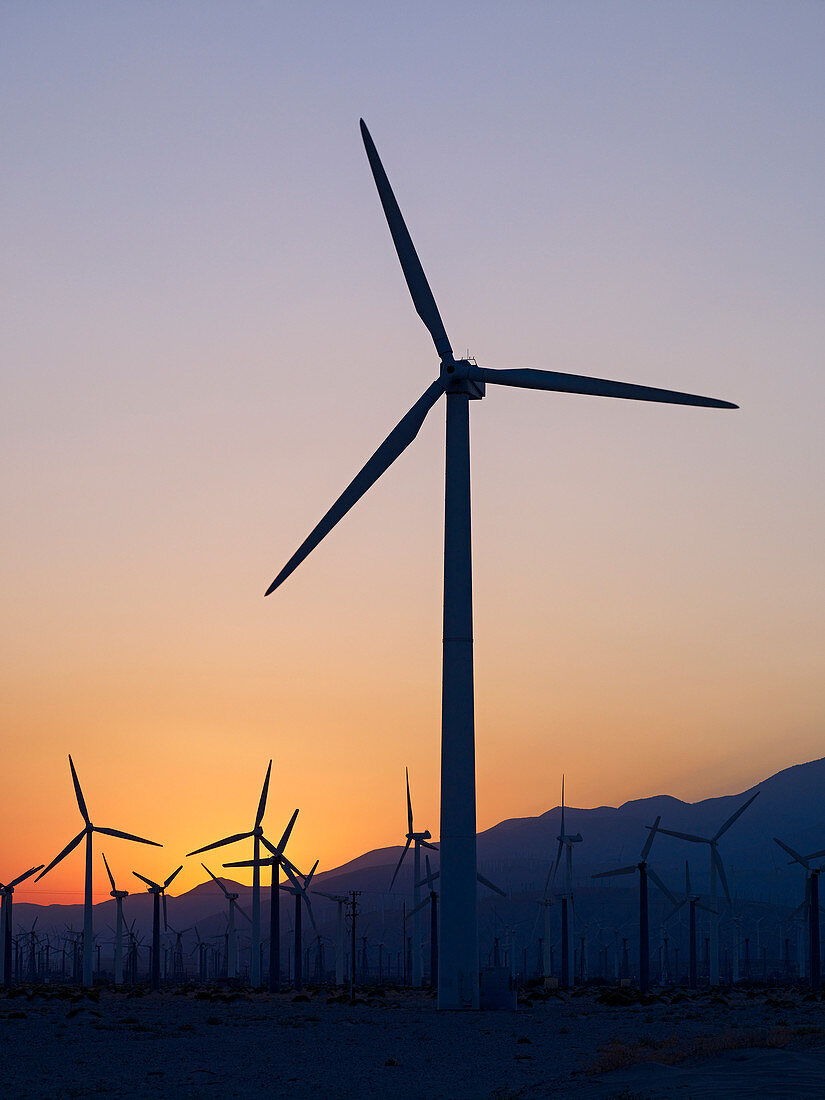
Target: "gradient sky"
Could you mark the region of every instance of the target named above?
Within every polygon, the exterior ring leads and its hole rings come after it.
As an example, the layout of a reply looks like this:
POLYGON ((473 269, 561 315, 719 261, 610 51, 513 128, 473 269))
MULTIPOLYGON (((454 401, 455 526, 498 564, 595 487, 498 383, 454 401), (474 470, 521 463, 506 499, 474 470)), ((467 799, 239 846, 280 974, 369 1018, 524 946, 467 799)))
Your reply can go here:
MULTIPOLYGON (((433 344, 410 303, 359 138, 358 116, 368 121, 456 348, 488 366, 537 366, 706 393, 740 403, 740 412, 718 412, 500 389, 472 407, 478 801, 479 828, 557 805, 562 770, 572 804, 597 806, 666 791, 689 800, 740 790, 787 765, 823 755, 823 256, 825 6, 814 2, 568 3, 28 3, 12 0, 0 12, 3 270, 3 783, 1 879, 50 859, 80 828, 65 755, 72 752, 94 821, 164 841, 163 851, 109 841, 104 848, 118 877, 168 875, 188 849, 251 826, 267 760, 275 758, 267 827, 273 837, 300 805, 291 858, 324 868, 404 837, 404 765, 410 766, 417 827, 438 831, 444 403, 435 410, 415 444, 276 595, 263 600, 265 587, 355 472, 437 373, 433 344)), ((20 899, 69 902, 81 896, 81 850, 20 899)), ((193 859, 177 882, 183 890, 206 877, 193 859)), ((106 894, 99 855, 95 891, 106 894)))

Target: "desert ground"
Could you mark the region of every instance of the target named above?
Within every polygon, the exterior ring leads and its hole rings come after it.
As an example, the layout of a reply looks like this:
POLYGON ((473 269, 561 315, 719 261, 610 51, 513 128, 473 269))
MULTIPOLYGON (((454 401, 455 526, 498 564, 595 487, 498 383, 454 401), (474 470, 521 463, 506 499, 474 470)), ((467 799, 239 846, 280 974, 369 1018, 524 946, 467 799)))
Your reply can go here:
POLYGON ((774 1097, 825 1096, 825 1021, 822 1003, 803 991, 741 990, 723 994, 659 994, 644 998, 630 992, 610 990, 563 994, 535 991, 522 996, 517 1012, 437 1013, 430 995, 387 990, 340 999, 323 990, 273 995, 192 987, 154 995, 138 988, 127 991, 23 988, 0 996, 0 1050, 6 1095, 17 1097, 83 1097, 98 1094, 137 1097, 225 1097, 259 1095, 362 1097, 368 1096, 477 1098, 610 1097, 626 1100, 665 1096, 714 1097, 774 1097))

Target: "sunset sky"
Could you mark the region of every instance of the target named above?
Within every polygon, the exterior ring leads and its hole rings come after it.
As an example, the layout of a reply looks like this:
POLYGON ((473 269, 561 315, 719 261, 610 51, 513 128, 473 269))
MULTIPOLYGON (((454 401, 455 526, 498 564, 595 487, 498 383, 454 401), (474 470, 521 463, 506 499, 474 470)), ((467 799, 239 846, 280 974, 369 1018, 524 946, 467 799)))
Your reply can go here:
MULTIPOLYGON (((0 12, 3 174, 2 557, 5 585, 2 643, 2 882, 51 857, 81 829, 66 757, 71 751, 94 822, 162 840, 162 851, 109 840, 102 847, 126 889, 133 869, 161 878, 185 861, 175 892, 206 878, 188 850, 251 826, 268 759, 275 759, 266 830, 275 839, 295 806, 301 809, 289 854, 302 867, 330 868, 367 850, 404 840, 404 767, 409 765, 417 827, 438 833, 444 430, 443 401, 406 454, 275 595, 263 600, 267 585, 353 475, 438 372, 433 346, 409 299, 360 140, 359 115, 369 124, 456 349, 488 367, 535 366, 680 389, 737 401, 740 411, 713 411, 500 389, 472 406, 478 828, 556 806, 563 770, 571 803, 587 807, 665 792, 690 800, 741 790, 785 766, 825 755, 823 636, 825 593, 823 295, 825 280, 825 6, 811 2, 353 3, 9 3, 0 12)), ((82 848, 40 883, 15 895, 22 900, 75 901, 82 895, 82 848)), ((96 894, 108 893, 96 853, 96 894)))

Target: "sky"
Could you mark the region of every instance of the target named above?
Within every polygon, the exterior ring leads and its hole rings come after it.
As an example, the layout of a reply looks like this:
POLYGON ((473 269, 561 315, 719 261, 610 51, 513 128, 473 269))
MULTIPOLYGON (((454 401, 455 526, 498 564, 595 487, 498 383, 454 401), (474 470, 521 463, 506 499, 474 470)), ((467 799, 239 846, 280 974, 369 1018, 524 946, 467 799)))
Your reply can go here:
MULTIPOLYGON (((491 367, 532 366, 674 388, 736 401, 739 411, 715 411, 493 388, 471 406, 478 828, 557 806, 563 771, 569 803, 590 807, 665 792, 690 801, 743 790, 776 770, 823 755, 823 382, 821 309, 825 256, 824 6, 811 2, 626 2, 218 3, 10 3, 0 13, 2 176, 2 565, 5 581, 0 672, 3 747, 2 881, 52 858, 81 828, 66 756, 72 753, 93 821, 164 842, 157 850, 107 838, 103 848, 122 887, 133 871, 164 878, 181 862, 180 891, 207 877, 189 850, 252 826, 266 765, 274 760, 265 832, 276 840, 295 806, 301 809, 288 853, 299 866, 333 867, 367 850, 404 841, 404 766, 410 769, 416 828, 438 832, 444 438, 444 402, 435 408, 414 444, 278 592, 264 600, 264 589, 361 465, 437 374, 437 357, 407 293, 360 141, 358 117, 367 119, 456 349, 491 367)), ((82 848, 35 886, 17 891, 20 900, 75 902, 82 892, 82 848)), ((108 893, 97 843, 95 897, 108 893)))

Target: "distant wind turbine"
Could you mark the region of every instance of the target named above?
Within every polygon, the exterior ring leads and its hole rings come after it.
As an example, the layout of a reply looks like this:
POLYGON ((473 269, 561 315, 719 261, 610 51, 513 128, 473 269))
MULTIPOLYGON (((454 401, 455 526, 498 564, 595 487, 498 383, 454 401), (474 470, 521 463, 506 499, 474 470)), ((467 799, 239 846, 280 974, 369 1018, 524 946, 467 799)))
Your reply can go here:
POLYGON ((692 890, 688 861, 685 861, 685 895, 665 918, 666 921, 675 915, 685 904, 689 904, 689 967, 688 971, 689 983, 689 988, 697 989, 697 953, 696 930, 696 909, 699 908, 714 914, 714 910, 700 902, 700 895, 692 890))
POLYGON ((443 619, 441 806, 440 846, 443 875, 441 906, 441 965, 439 969, 438 1007, 444 1009, 478 1009, 478 922, 476 904, 476 818, 471 547, 469 401, 484 398, 487 384, 576 394, 718 408, 736 408, 732 403, 685 393, 584 376, 533 369, 499 370, 481 367, 469 359, 456 359, 427 279, 370 134, 361 119, 361 131, 372 173, 414 306, 431 335, 440 361, 439 375, 396 426, 271 583, 266 594, 274 592, 414 440, 430 410, 443 394, 447 397, 443 619))
POLYGON ((649 829, 649 834, 642 848, 638 863, 616 869, 594 874, 592 878, 597 879, 639 872, 639 912, 640 973, 639 988, 642 993, 647 993, 649 986, 649 956, 648 879, 649 877, 673 905, 678 907, 678 901, 659 876, 646 862, 661 819, 660 815, 649 829))
POLYGON ((807 903, 809 924, 809 953, 811 990, 816 991, 820 988, 821 966, 820 931, 819 876, 823 867, 812 867, 811 861, 825 856, 825 850, 818 851, 805 856, 801 855, 784 842, 775 837, 774 841, 792 857, 792 861, 802 866, 806 872, 806 898, 801 908, 807 903))
POLYGON ((246 912, 238 903, 239 893, 232 891, 228 891, 225 885, 206 865, 202 863, 203 867, 220 888, 229 904, 227 930, 226 979, 236 979, 238 971, 238 943, 235 918, 236 907, 251 924, 251 919, 246 912))
POLYGON ((408 916, 414 916, 413 927, 412 986, 420 989, 422 982, 422 937, 420 916, 421 902, 420 887, 421 869, 420 848, 424 847, 436 851, 437 847, 430 843, 431 831, 415 832, 413 824, 413 812, 410 793, 408 768, 405 768, 408 830, 406 836, 406 842, 392 877, 390 885, 391 890, 410 846, 414 843, 414 868, 413 873, 414 895, 414 908, 408 916))
POLYGON ((75 849, 85 837, 86 843, 83 950, 83 962, 82 983, 85 988, 91 986, 93 981, 93 903, 92 878, 92 837, 95 832, 154 846, 163 846, 157 843, 126 832, 106 827, 94 826, 91 822, 71 756, 68 756, 70 769, 78 806, 85 823, 81 831, 40 873, 35 881, 38 881, 75 849))
POLYGON ((253 861, 249 864, 253 869, 252 900, 252 938, 251 985, 256 988, 261 984, 260 946, 261 942, 260 911, 260 846, 263 835, 262 821, 265 811, 272 764, 270 759, 263 785, 253 828, 247 832, 239 833, 214 842, 187 854, 188 857, 245 839, 253 838, 253 861))
POLYGON ((709 845, 710 871, 710 890, 711 908, 714 913, 710 921, 710 985, 719 985, 719 950, 718 881, 720 879, 728 904, 732 902, 723 863, 718 850, 719 840, 752 803, 760 792, 757 791, 727 819, 712 837, 704 837, 663 828, 657 830, 663 834, 675 837, 690 842, 703 843, 709 845))
POLYGON ((149 893, 153 894, 153 926, 152 949, 152 970, 151 977, 152 989, 158 991, 160 983, 160 899, 163 898, 164 931, 167 926, 167 900, 166 891, 174 879, 182 869, 181 864, 161 885, 135 871, 131 872, 147 885, 149 893))
MULTIPOLYGON (((571 910, 573 903, 573 874, 572 870, 573 846, 584 841, 580 833, 572 834, 565 832, 565 775, 562 779, 560 832, 557 838, 558 846, 555 862, 545 881, 545 897, 549 888, 554 884, 563 853, 565 857, 565 880, 564 889, 561 895, 561 927, 562 931, 561 956, 561 988, 568 988, 570 984, 570 974, 571 910)), ((549 920, 547 908, 545 909, 545 921, 549 920)))
POLYGON ((123 961, 122 950, 123 928, 123 898, 129 895, 127 890, 117 890, 113 876, 104 853, 101 852, 106 870, 112 888, 110 894, 116 901, 116 929, 114 953, 114 978, 115 984, 120 985, 123 981, 123 961))
POLYGON ((0 899, 2 899, 2 908, 0 908, 0 927, 2 931, 2 943, 0 947, 0 980, 7 987, 11 985, 12 974, 13 896, 15 887, 43 868, 42 864, 28 870, 6 884, 0 883, 0 899))

